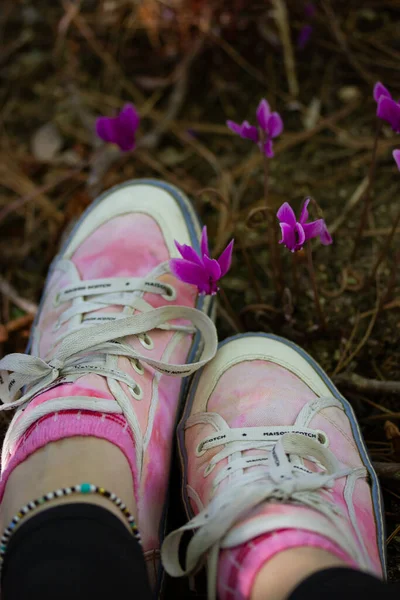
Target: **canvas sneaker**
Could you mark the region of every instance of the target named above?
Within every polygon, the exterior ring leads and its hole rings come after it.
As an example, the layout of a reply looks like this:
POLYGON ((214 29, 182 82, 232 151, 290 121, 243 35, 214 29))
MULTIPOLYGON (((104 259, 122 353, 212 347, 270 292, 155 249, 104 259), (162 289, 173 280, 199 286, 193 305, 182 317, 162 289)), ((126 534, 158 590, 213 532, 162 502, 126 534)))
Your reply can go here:
POLYGON ((0 361, 0 387, 1 409, 18 408, 7 432, 2 453, 1 500, 8 477, 14 468, 36 450, 49 442, 73 436, 93 436, 107 440, 119 447, 129 461, 135 485, 138 525, 153 587, 159 577, 159 549, 164 530, 165 512, 172 446, 182 390, 182 379, 207 363, 215 354, 217 347, 216 331, 210 316, 213 312, 213 297, 199 295, 196 287, 179 281, 169 272, 169 258, 179 256, 173 240, 199 248, 201 226, 188 199, 177 189, 165 183, 151 180, 136 180, 120 185, 104 193, 86 212, 75 227, 51 266, 37 317, 33 327, 27 354, 11 354, 0 361))
POLYGON ((162 560, 167 572, 174 576, 194 573, 207 560, 208 590, 209 598, 215 598, 217 589, 220 598, 249 598, 252 579, 240 576, 246 565, 260 566, 277 552, 293 547, 314 546, 334 553, 350 565, 379 576, 385 573, 385 543, 382 502, 377 477, 373 469, 353 410, 318 364, 302 349, 285 339, 265 334, 246 334, 229 339, 221 344, 215 359, 194 376, 183 417, 178 428, 178 442, 183 472, 183 498, 190 521, 167 537, 162 547, 162 560), (179 561, 180 540, 186 530, 194 533, 186 548, 184 564, 179 561))

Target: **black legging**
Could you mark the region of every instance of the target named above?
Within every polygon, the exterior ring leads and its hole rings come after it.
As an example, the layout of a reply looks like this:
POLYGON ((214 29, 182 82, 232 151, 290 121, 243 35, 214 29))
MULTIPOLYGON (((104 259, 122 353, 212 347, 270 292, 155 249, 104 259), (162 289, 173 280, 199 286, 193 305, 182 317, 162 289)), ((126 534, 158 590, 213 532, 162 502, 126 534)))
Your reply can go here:
MULTIPOLYGON (((3 568, 1 584, 1 600, 27 600, 32 597, 46 600, 152 600, 144 559, 139 545, 120 520, 106 509, 91 504, 77 503, 52 508, 33 516, 17 530, 10 540, 3 568)), ((371 576, 351 569, 335 568, 318 572, 301 583, 291 595, 289 600, 364 600, 371 598, 385 600, 400 596, 400 586, 386 584, 371 576)))

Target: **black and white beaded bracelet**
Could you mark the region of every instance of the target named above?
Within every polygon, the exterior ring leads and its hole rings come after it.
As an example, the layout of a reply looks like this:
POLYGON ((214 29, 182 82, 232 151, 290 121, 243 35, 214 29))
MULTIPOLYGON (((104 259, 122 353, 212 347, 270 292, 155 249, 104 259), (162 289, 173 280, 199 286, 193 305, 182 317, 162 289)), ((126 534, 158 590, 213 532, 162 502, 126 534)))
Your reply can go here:
POLYGON ((113 493, 103 488, 87 483, 83 483, 74 486, 58 489, 30 502, 24 506, 15 514, 7 528, 6 528, 0 541, 0 574, 3 564, 4 558, 8 545, 10 539, 16 526, 30 513, 37 508, 55 499, 77 493, 86 494, 98 494, 110 500, 122 513, 126 518, 133 535, 138 542, 141 543, 141 537, 134 518, 120 498, 113 493))

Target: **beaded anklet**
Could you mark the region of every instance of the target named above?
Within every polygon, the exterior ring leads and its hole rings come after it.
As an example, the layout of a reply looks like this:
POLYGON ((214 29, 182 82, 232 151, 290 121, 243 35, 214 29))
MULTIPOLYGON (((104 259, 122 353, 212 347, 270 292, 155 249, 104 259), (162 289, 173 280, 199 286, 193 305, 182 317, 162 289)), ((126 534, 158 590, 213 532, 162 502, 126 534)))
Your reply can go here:
POLYGON ((141 537, 136 525, 134 517, 128 510, 126 506, 119 497, 105 489, 88 483, 83 483, 74 486, 58 489, 30 502, 21 508, 17 514, 13 518, 1 537, 0 544, 0 574, 3 564, 4 558, 10 538, 16 526, 23 520, 26 515, 30 513, 36 508, 43 505, 52 500, 76 493, 87 494, 98 494, 112 501, 127 519, 133 535, 138 542, 141 543, 141 537))

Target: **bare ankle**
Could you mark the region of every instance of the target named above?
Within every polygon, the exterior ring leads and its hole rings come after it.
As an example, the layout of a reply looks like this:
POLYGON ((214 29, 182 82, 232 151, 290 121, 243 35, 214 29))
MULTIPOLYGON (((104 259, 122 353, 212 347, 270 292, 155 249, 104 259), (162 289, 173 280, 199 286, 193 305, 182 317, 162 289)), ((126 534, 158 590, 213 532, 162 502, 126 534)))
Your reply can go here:
MULTIPOLYGON (((60 440, 49 444, 38 450, 25 461, 16 467, 8 479, 0 512, 0 524, 3 530, 16 512, 26 503, 46 493, 61 487, 87 482, 109 489, 122 499, 132 514, 136 517, 136 509, 132 477, 128 461, 119 449, 108 441, 91 437, 75 437, 60 440)), ((128 527, 119 510, 108 500, 100 496, 92 495, 88 496, 73 495, 56 499, 49 504, 32 511, 32 516, 42 510, 61 504, 76 502, 88 502, 102 506, 115 514, 128 527)))
POLYGON ((260 569, 255 578, 251 594, 251 600, 286 600, 294 589, 305 579, 314 573, 327 568, 336 567, 344 567, 348 566, 345 562, 329 552, 317 548, 303 547, 299 547, 286 550, 279 553, 274 556, 260 569))

